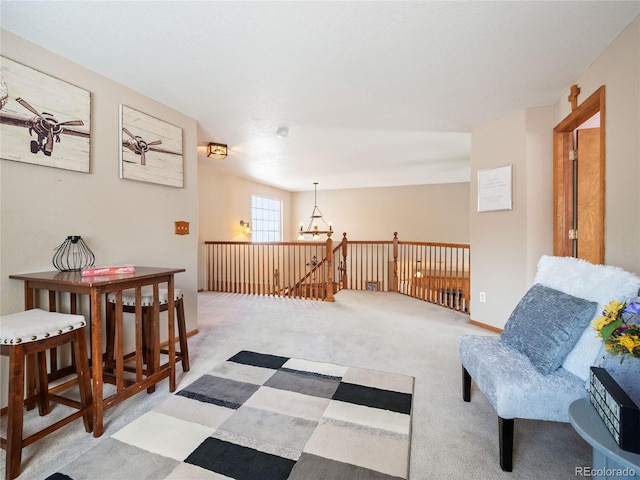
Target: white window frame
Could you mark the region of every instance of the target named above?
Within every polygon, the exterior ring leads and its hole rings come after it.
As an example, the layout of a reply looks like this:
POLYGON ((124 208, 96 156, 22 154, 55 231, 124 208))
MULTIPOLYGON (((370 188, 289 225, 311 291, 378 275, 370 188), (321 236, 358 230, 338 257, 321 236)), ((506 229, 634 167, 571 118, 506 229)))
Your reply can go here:
POLYGON ((252 242, 278 242, 282 241, 282 200, 265 196, 253 194, 251 201, 251 218, 252 242))

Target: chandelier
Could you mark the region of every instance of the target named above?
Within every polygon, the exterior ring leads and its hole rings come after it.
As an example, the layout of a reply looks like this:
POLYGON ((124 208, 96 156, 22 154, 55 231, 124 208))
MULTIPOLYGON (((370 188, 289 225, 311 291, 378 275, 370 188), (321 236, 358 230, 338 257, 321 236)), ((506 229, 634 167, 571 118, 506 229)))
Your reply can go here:
POLYGON ((319 240, 321 235, 327 235, 329 238, 333 232, 331 224, 324 220, 321 212, 317 206, 317 188, 318 182, 314 182, 314 207, 311 215, 309 224, 306 230, 303 230, 303 225, 301 222, 298 238, 298 240, 304 240, 306 235, 311 235, 313 240, 319 240), (319 225, 318 220, 323 224, 324 228, 323 230, 319 225))

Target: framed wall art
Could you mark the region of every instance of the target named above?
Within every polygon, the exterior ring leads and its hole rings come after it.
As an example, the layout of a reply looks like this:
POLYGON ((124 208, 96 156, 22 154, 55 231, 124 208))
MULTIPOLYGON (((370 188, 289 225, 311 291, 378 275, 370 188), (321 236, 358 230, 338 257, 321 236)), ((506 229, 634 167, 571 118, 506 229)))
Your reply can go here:
POLYGON ((176 187, 183 187, 183 148, 182 129, 178 127, 124 105, 120 105, 120 140, 121 144, 120 167, 120 178, 154 183, 176 187))
POLYGON ((6 58, 0 56, 0 157, 3 159, 88 173, 90 168, 90 143, 91 93, 86 90, 6 58))
POLYGON ((506 210, 512 210, 512 165, 509 165, 500 167, 482 170, 478 170, 478 212, 484 212, 506 210))

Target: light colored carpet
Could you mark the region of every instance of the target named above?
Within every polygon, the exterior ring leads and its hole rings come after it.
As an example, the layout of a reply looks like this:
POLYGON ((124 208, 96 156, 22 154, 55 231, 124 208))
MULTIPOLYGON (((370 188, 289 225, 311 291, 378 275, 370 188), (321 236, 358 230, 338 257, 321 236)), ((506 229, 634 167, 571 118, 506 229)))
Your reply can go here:
MULTIPOLYGON (((410 467, 410 479, 575 479, 575 467, 591 466, 591 449, 568 424, 519 420, 515 421, 514 472, 506 473, 499 468, 497 418, 484 396, 473 386, 471 403, 463 402, 461 396, 461 370, 457 349, 458 337, 463 334, 492 334, 468 324, 468 316, 395 293, 342 290, 337 294, 335 303, 208 292, 199 295, 199 334, 190 339, 191 371, 186 374, 178 373, 179 390, 241 350, 247 350, 402 374, 415 377, 410 467)), ((106 412, 104 436, 96 440, 84 432, 81 422, 76 422, 24 449, 22 479, 44 479, 159 404, 170 395, 164 381, 153 395, 139 394, 106 412)), ((4 454, 1 465, 4 473, 4 454)))

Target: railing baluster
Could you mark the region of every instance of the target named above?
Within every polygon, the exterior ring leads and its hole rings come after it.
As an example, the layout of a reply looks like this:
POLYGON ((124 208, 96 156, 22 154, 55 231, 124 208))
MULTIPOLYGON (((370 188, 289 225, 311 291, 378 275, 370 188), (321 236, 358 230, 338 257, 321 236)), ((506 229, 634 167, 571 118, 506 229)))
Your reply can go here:
POLYGON ((273 294, 272 287, 272 276, 273 266, 272 262, 273 258, 272 253, 272 245, 268 244, 269 245, 265 245, 266 252, 265 263, 265 270, 266 290, 266 294, 273 294))
POLYGON ((232 274, 233 270, 233 257, 231 249, 227 249, 227 262, 226 266, 228 282, 227 283, 227 291, 231 293, 233 293, 233 278, 232 274))
POLYGON ((289 282, 288 280, 289 297, 295 296, 294 288, 294 284, 293 280, 298 277, 295 275, 296 269, 295 271, 296 261, 296 255, 299 250, 299 246, 295 246, 291 249, 292 253, 292 256, 289 268, 289 282))
POLYGON ((240 247, 240 252, 238 252, 238 270, 240 273, 240 293, 247 293, 247 252, 250 250, 247 248, 240 247))
POLYGON ((243 267, 242 271, 243 271, 242 293, 244 294, 248 293, 249 283, 249 277, 250 273, 249 262, 250 248, 242 248, 243 253, 242 257, 243 261, 243 267))
POLYGON ((215 265, 216 269, 215 274, 216 272, 215 283, 217 292, 218 291, 222 291, 222 287, 220 283, 220 280, 222 277, 220 269, 221 261, 223 249, 223 245, 218 245, 217 252, 216 262, 215 265))
POLYGON ((226 260, 226 256, 227 246, 222 244, 219 252, 218 263, 218 282, 220 291, 226 292, 226 283, 224 280, 226 276, 225 274, 224 267, 226 260))
POLYGON ((213 264, 212 273, 214 275, 212 281, 211 279, 215 291, 221 291, 220 279, 221 279, 220 265, 220 261, 222 253, 223 245, 217 244, 214 247, 214 255, 212 259, 213 264))

